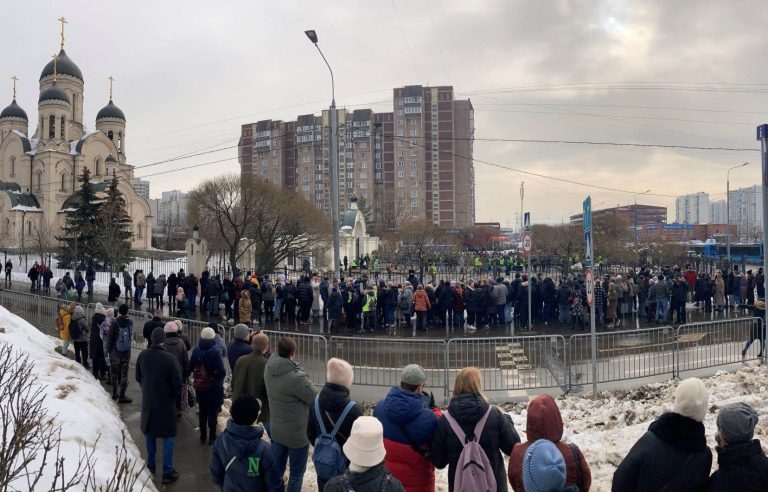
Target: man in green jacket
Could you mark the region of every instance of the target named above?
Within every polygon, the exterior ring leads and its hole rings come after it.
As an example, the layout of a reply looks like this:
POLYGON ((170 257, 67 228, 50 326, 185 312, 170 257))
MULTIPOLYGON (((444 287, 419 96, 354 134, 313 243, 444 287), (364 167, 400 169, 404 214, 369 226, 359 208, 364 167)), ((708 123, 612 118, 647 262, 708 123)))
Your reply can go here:
POLYGON ((265 368, 264 379, 270 407, 270 433, 273 454, 280 473, 283 474, 287 463, 290 459, 290 471, 287 492, 301 492, 308 454, 309 443, 306 432, 309 410, 315 397, 315 389, 308 375, 294 362, 297 347, 294 338, 284 337, 278 341, 278 353, 269 358, 265 368))
POLYGON ((243 394, 249 394, 261 400, 261 412, 257 423, 262 423, 268 435, 271 435, 270 428, 270 410, 264 375, 269 355, 269 337, 262 332, 252 337, 253 352, 238 359, 234 367, 232 379, 233 401, 238 400, 243 394))

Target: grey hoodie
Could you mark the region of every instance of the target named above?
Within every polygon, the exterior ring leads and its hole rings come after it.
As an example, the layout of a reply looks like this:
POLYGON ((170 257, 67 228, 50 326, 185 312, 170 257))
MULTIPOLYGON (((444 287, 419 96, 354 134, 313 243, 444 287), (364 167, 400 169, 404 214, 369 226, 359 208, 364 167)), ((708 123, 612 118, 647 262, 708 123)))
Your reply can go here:
POLYGON ((264 380, 269 402, 270 414, 270 429, 271 439, 289 448, 301 448, 309 444, 306 431, 309 409, 312 404, 316 394, 315 389, 308 375, 293 361, 275 354, 269 358, 265 368, 264 380))

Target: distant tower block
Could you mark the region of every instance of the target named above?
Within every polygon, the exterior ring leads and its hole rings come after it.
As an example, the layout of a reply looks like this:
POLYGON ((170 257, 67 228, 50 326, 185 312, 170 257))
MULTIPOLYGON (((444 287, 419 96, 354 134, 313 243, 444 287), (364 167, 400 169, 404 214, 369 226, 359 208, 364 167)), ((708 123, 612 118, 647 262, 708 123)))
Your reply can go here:
POLYGON ((207 241, 199 236, 199 230, 198 226, 194 226, 193 231, 193 237, 187 240, 185 244, 185 249, 187 257, 187 274, 192 273, 199 277, 206 268, 208 256, 208 246, 207 241))

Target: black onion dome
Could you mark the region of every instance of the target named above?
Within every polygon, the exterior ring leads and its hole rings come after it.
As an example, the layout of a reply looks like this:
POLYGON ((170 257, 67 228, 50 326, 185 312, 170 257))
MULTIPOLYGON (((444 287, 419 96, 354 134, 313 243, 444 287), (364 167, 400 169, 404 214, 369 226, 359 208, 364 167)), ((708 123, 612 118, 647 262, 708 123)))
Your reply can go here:
POLYGON ((54 82, 50 87, 44 90, 40 94, 39 99, 39 103, 49 100, 57 100, 66 102, 71 103, 70 99, 66 92, 62 89, 54 82))
POLYGON ((13 99, 12 103, 0 112, 0 118, 19 118, 28 121, 28 118, 26 113, 17 103, 15 99, 13 99))
POLYGON ((110 154, 110 155, 106 157, 105 162, 105 163, 110 162, 117 162, 117 161, 114 156, 110 154))
MULTIPOLYGON (((56 62, 56 72, 60 75, 69 75, 78 79, 84 81, 82 73, 79 67, 67 56, 66 52, 62 49, 58 55, 56 62)), ((47 76, 52 76, 54 73, 54 61, 50 60, 44 67, 40 77, 41 80, 47 76)))
POLYGON ((113 103, 111 99, 110 99, 109 103, 99 111, 95 120, 99 120, 105 118, 112 118, 119 119, 126 122, 126 117, 122 110, 113 103))

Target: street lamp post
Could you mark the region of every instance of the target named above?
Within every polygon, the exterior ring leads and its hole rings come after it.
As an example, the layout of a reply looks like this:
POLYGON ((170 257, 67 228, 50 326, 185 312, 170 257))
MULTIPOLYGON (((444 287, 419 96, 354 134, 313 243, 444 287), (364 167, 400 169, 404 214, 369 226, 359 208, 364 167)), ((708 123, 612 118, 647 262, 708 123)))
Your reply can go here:
POLYGON ((726 205, 726 237, 727 249, 726 253, 727 259, 727 271, 730 272, 732 267, 731 260, 731 249, 730 245, 731 241, 730 226, 730 180, 729 176, 731 170, 737 169, 745 166, 749 164, 748 162, 743 162, 745 163, 729 168, 727 171, 727 182, 726 205))
POLYGON ((336 278, 341 279, 340 260, 340 223, 339 196, 338 141, 337 133, 338 129, 337 117, 335 99, 335 88, 333 72, 330 65, 318 45, 318 36, 314 30, 308 30, 304 32, 317 49, 329 70, 331 76, 332 94, 332 99, 330 107, 330 175, 331 197, 332 230, 333 236, 333 268, 336 278))

